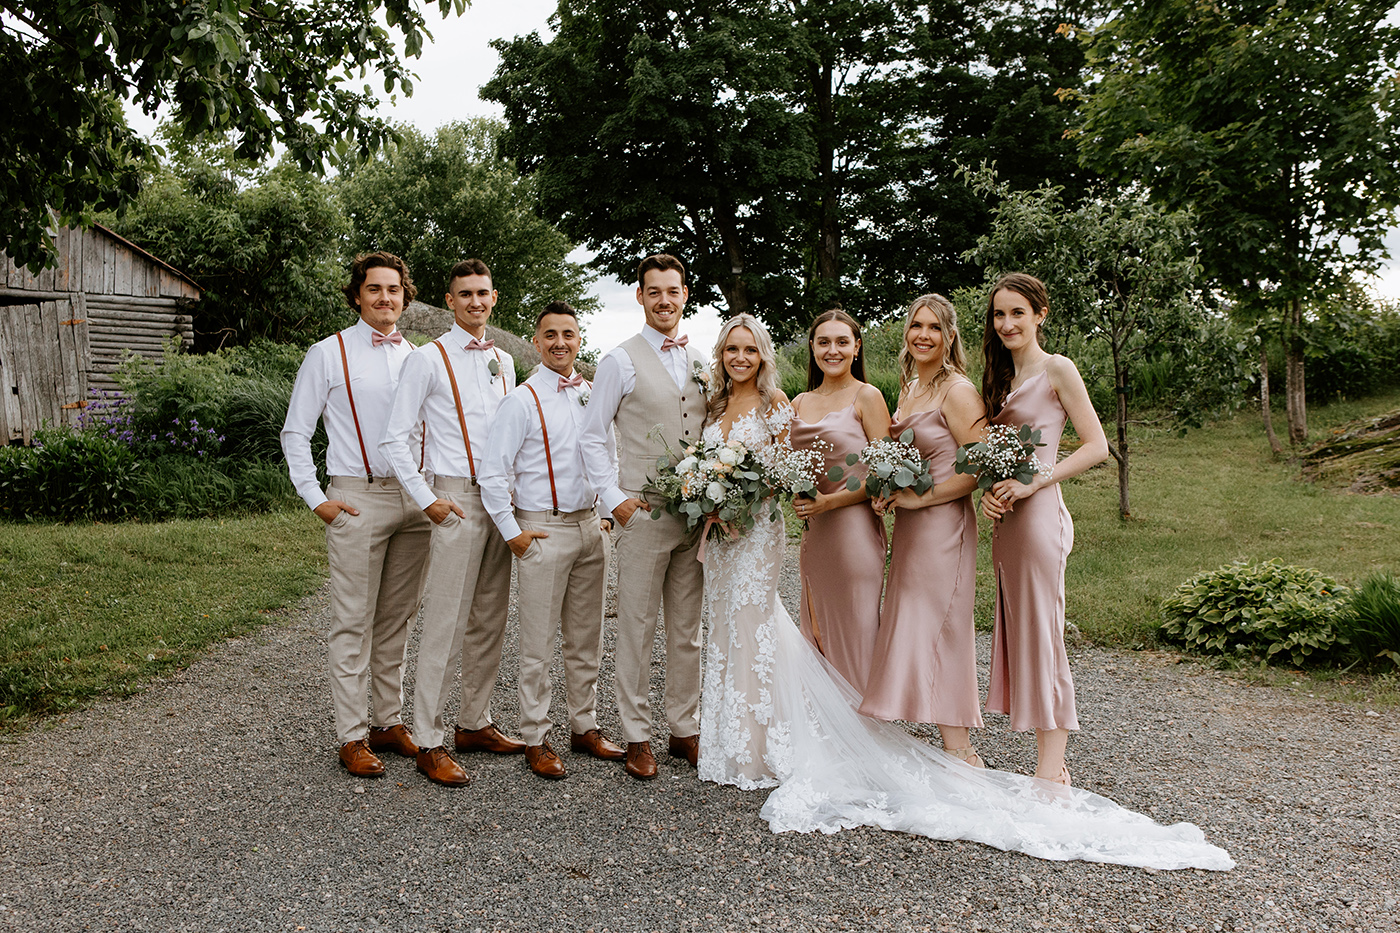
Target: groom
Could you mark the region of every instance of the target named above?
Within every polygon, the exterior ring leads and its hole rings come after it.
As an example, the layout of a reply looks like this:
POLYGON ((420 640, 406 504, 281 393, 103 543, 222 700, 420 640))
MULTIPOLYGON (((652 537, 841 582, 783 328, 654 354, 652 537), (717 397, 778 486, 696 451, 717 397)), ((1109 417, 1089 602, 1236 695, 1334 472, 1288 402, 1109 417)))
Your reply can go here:
POLYGON ((696 765, 698 751, 701 645, 702 566, 697 559, 700 534, 686 531, 683 522, 660 510, 660 502, 643 491, 667 445, 682 446, 699 441, 707 406, 700 375, 707 361, 678 332, 687 293, 684 265, 674 256, 656 253, 639 263, 637 297, 646 318, 642 331, 605 355, 597 368, 581 439, 587 477, 621 528, 616 548, 618 579, 616 681, 622 733, 627 745, 625 770, 635 779, 650 780, 658 774, 651 746, 652 716, 649 702, 651 663, 659 611, 664 597, 666 645, 665 713, 670 733, 669 753, 696 765), (608 455, 607 437, 616 428, 617 467, 608 455))

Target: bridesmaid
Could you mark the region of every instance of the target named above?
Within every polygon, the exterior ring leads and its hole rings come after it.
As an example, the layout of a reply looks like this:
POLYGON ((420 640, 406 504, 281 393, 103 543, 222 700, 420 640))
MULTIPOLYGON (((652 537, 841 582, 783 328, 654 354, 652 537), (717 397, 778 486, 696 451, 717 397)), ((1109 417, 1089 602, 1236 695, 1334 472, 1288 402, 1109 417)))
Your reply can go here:
POLYGON ((1063 638, 1065 623, 1064 569, 1073 543, 1073 525, 1058 484, 1108 459, 1106 436, 1074 362, 1043 350, 1041 329, 1048 314, 1048 295, 1042 281, 1022 273, 1002 275, 989 296, 983 343, 984 362, 982 394, 993 423, 1039 428, 1045 446, 1036 452, 1043 463, 1054 464, 1053 476, 1037 475, 1029 485, 1013 480, 999 481, 982 499, 982 513, 994 522, 992 554, 996 578, 994 637, 987 711, 1009 714, 1012 731, 1036 730, 1038 755, 1036 777, 1068 785, 1072 781, 1064 762, 1068 731, 1078 729, 1074 688, 1063 638), (1083 443, 1075 452, 1056 464, 1057 447, 1068 418, 1083 443))
POLYGON ((969 728, 982 728, 976 667, 976 640, 973 616, 976 585, 977 525, 971 494, 976 485, 975 476, 954 474, 953 466, 958 445, 978 441, 985 411, 979 392, 965 374, 965 354, 952 304, 941 295, 931 294, 916 298, 906 314, 901 362, 901 398, 890 433, 896 437, 912 427, 915 443, 930 463, 935 486, 921 496, 907 489, 874 504, 876 511, 896 510, 888 582, 869 682, 859 712, 875 719, 936 723, 946 751, 972 766, 985 766, 970 742, 969 728))
MULTIPOLYGON (((832 664, 859 694, 864 692, 877 633, 885 563, 886 540, 883 520, 864 504, 869 500, 863 488, 849 492, 842 481, 829 481, 823 475, 814 498, 795 498, 794 509, 804 523, 799 565, 802 588, 800 623, 803 634, 832 664)), ((794 449, 810 448, 819 436, 831 447, 825 452, 827 468, 838 464, 845 470, 845 457, 862 449, 869 440, 888 436, 890 418, 882 393, 865 381, 859 324, 842 309, 820 313, 809 329, 808 390, 792 400, 795 413, 788 436, 794 449)))

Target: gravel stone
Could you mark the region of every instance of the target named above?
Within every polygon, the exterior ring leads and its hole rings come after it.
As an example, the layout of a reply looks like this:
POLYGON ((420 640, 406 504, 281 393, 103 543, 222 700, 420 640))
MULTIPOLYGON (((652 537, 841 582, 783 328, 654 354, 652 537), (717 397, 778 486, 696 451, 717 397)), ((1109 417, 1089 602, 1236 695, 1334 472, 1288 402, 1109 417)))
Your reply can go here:
MULTIPOLYGON (((564 728, 552 735, 570 775, 550 783, 530 775, 521 757, 459 756, 473 783, 460 791, 430 784, 410 761, 389 755, 384 779, 355 780, 338 767, 325 668, 326 593, 324 589, 257 633, 222 644, 205 659, 131 698, 109 701, 0 740, 0 930, 301 931, 684 930, 1079 931, 1398 931, 1400 807, 1396 715, 1250 684, 1175 655, 1072 648, 1082 731, 1071 739, 1070 764, 1077 783, 1164 822, 1192 820, 1239 862, 1232 873, 1160 872, 1107 865, 1047 862, 970 843, 947 843, 866 828, 829 835, 771 834, 757 815, 765 794, 699 783, 690 767, 665 755, 665 731, 654 738, 662 775, 650 783, 634 782, 617 765, 569 754, 564 728)), ((1034 737, 1009 733, 1005 716, 991 716, 975 742, 1000 767, 1025 773, 1034 767, 1034 737)), ((508 733, 517 721, 515 627, 513 618, 493 714, 508 733)), ((617 738, 609 616, 599 700, 600 725, 617 738)), ((796 552, 791 549, 783 596, 794 609, 796 552)), ((556 663, 555 722, 566 720, 556 663)), ((979 638, 984 685, 990 639, 979 638)), ((662 665, 653 683, 658 711, 662 665)))

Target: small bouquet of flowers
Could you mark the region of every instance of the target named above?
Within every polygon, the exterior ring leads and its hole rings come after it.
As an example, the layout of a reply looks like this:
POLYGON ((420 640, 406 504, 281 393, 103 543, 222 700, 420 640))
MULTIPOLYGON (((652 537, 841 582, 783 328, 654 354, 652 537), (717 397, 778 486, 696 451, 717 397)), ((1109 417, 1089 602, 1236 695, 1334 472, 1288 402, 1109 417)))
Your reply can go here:
MULTIPOLYGON (((707 536, 715 526, 727 537, 738 537, 753 528, 758 514, 773 492, 765 479, 765 466, 757 455, 736 440, 726 442, 704 441, 685 446, 679 458, 666 444, 667 454, 657 459, 657 474, 647 488, 664 499, 666 511, 682 519, 688 532, 704 522, 707 536)), ((777 518, 776 502, 769 507, 771 521, 777 518)), ((652 518, 659 518, 660 512, 652 512, 652 518)))
MULTIPOLYGON (((898 440, 888 437, 871 441, 857 454, 849 454, 846 458, 847 466, 863 464, 868 468, 864 483, 867 494, 873 499, 888 499, 901 489, 910 489, 920 495, 934 487, 928 463, 914 444, 914 433, 912 428, 904 431, 898 440)), ((846 488, 853 491, 861 487, 863 481, 857 476, 853 475, 845 478, 846 488)), ((829 470, 829 478, 834 481, 840 480, 846 472, 837 465, 829 470)))
POLYGON ((976 474, 978 488, 983 491, 989 490, 997 483, 1006 479, 1015 479, 1024 484, 1030 484, 1036 474, 1052 475, 1054 465, 1043 464, 1035 454, 1035 448, 1046 446, 1041 440, 1041 431, 1026 424, 1015 427, 1008 425, 992 424, 985 429, 982 441, 961 446, 957 451, 954 466, 955 474, 976 474))
POLYGON ((765 483, 778 495, 789 497, 802 497, 813 498, 819 480, 825 473, 826 454, 832 449, 830 444, 818 436, 810 448, 796 449, 785 443, 772 445, 765 461, 765 483))

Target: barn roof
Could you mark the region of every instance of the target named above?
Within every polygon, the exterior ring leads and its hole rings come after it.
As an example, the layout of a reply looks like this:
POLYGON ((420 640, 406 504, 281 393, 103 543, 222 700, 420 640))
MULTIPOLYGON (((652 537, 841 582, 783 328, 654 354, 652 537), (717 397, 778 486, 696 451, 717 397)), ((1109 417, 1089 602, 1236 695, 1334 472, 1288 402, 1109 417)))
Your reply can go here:
POLYGON ((101 224, 95 222, 92 227, 110 238, 124 245, 152 263, 159 266, 175 275, 191 285, 202 293, 204 290, 198 282, 184 272, 101 224))

